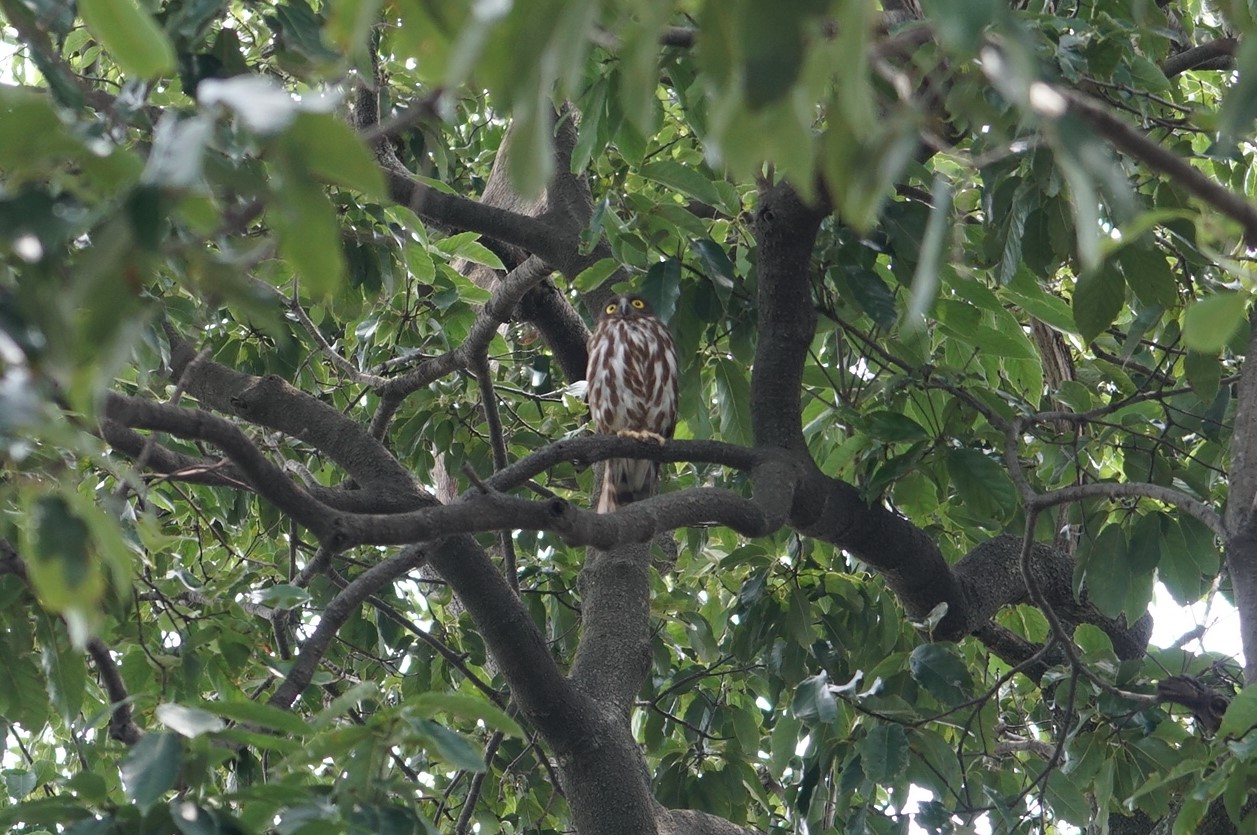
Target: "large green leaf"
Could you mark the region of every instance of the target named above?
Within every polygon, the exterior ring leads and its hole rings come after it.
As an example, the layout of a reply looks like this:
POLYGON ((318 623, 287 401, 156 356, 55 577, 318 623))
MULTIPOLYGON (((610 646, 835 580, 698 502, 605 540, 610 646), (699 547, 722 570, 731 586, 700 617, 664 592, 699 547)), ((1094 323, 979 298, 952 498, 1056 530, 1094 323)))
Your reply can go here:
POLYGON ((295 270, 307 293, 316 298, 330 295, 342 285, 348 273, 336 211, 322 188, 310 175, 304 154, 281 154, 279 160, 283 186, 273 192, 268 203, 266 216, 278 234, 280 254, 295 270))
POLYGON ((886 783, 896 780, 907 769, 909 752, 907 736, 902 725, 880 722, 872 727, 860 745, 861 759, 865 776, 877 783, 886 783))
POLYGON ((78 10, 92 34, 101 42, 126 73, 147 79, 171 73, 175 67, 175 53, 170 41, 148 12, 141 8, 135 0, 79 0, 78 10))
POLYGON ((1125 282, 1121 273, 1110 263, 1106 263, 1098 269, 1084 273, 1078 277, 1073 294, 1073 315, 1078 331, 1085 342, 1090 342, 1112 324, 1120 312, 1125 301, 1125 282))
POLYGON ((952 449, 947 452, 947 471, 956 490, 956 498, 968 513, 979 518, 1001 520, 1011 514, 1016 502, 1016 490, 1006 471, 993 459, 976 450, 962 449, 952 449))
POLYGON ((1248 299, 1246 295, 1231 291, 1223 291, 1199 300, 1188 306, 1183 319, 1183 336, 1188 346, 1195 351, 1206 353, 1216 353, 1225 347, 1244 320, 1248 299))
POLYGON ((121 775, 128 799, 144 810, 151 808, 164 794, 175 786, 179 777, 182 748, 179 735, 165 733, 149 733, 132 747, 121 763, 121 775))
POLYGON ((937 643, 919 645, 910 655, 910 668, 912 676, 945 705, 955 705, 971 698, 972 682, 968 669, 954 646, 937 643))

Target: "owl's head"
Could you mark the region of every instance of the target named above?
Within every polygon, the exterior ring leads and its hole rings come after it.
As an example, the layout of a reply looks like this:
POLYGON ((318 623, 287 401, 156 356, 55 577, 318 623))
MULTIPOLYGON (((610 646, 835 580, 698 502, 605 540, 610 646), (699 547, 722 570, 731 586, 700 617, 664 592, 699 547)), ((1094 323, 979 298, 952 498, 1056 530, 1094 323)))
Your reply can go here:
POLYGON ((653 310, 645 298, 639 295, 631 294, 618 296, 609 300, 604 307, 600 318, 608 319, 613 318, 629 319, 653 315, 653 310))

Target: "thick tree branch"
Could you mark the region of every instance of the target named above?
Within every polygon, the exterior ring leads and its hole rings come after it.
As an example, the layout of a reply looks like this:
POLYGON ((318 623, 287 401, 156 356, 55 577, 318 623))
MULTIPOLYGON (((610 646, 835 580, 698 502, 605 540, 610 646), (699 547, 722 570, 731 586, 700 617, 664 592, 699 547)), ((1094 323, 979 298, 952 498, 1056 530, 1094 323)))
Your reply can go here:
POLYGON ((816 316, 812 301, 810 267, 812 249, 822 219, 828 214, 827 207, 807 206, 788 184, 762 189, 755 224, 758 252, 758 339, 751 379, 751 422, 756 447, 776 447, 801 453, 807 449, 802 433, 801 410, 802 373, 815 328, 816 316))
MULTIPOLYGON (((1252 333, 1238 390, 1234 424, 1231 438, 1230 491, 1225 516, 1228 533, 1225 548, 1226 563, 1234 589, 1236 608, 1247 616, 1257 612, 1257 471, 1257 360, 1257 309, 1250 314, 1252 333)), ((1257 617, 1241 617, 1241 636, 1245 659, 1245 683, 1257 683, 1257 617)))
MULTIPOLYGON (((358 424, 331 406, 295 388, 277 377, 259 377, 242 373, 208 360, 198 364, 186 377, 187 390, 202 403, 220 412, 235 415, 255 424, 277 430, 317 448, 343 468, 360 487, 388 500, 392 507, 411 507, 434 500, 418 488, 411 474, 375 439, 358 424)), ((196 354, 190 345, 171 329, 166 328, 171 344, 172 377, 178 378, 196 354)))
POLYGON ((627 719, 635 697, 649 668, 650 552, 649 541, 618 545, 607 550, 589 549, 580 578, 582 601, 582 632, 571 670, 572 682, 599 703, 607 706, 627 719))
POLYGON ((589 435, 553 442, 485 479, 486 485, 495 490, 504 491, 520 486, 530 479, 563 462, 586 466, 613 457, 631 457, 666 462, 688 462, 720 465, 736 469, 749 470, 766 458, 766 454, 744 447, 717 441, 671 441, 662 445, 609 435, 589 435))
POLYGON ((443 226, 477 232, 534 254, 550 265, 567 273, 574 261, 573 255, 578 252, 578 239, 542 220, 441 191, 416 180, 394 158, 391 166, 386 158, 383 168, 391 197, 423 218, 443 226))
POLYGON ((329 509, 293 483, 281 470, 264 457, 259 449, 237 428, 225 420, 203 411, 165 405, 109 392, 105 397, 102 413, 104 417, 130 427, 166 432, 182 437, 208 441, 222 449, 235 463, 257 491, 282 510, 309 527, 316 535, 328 536, 332 534, 327 515, 329 509))
POLYGON ((1234 65, 1234 55, 1238 45, 1238 38, 1221 38, 1185 50, 1167 58, 1160 67, 1167 78, 1172 78, 1186 71, 1193 70, 1213 70, 1228 69, 1234 65))
POLYGON ((174 481, 251 490, 252 486, 244 481, 234 466, 224 459, 209 459, 192 457, 175 452, 155 443, 146 447, 151 436, 143 436, 115 421, 106 419, 100 422, 100 437, 112 447, 134 459, 138 459, 144 450, 148 449, 147 464, 148 468, 174 481))

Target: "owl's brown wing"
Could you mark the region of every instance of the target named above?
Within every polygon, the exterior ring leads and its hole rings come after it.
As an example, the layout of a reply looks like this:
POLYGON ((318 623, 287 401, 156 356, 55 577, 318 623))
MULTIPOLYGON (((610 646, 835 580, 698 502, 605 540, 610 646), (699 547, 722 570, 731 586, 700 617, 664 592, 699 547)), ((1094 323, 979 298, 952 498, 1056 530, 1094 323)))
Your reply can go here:
MULTIPOLYGON (((587 371, 587 398, 596 430, 603 433, 640 434, 669 438, 674 432, 678 415, 679 388, 678 365, 675 345, 666 327, 654 315, 626 318, 608 318, 601 321, 591 338, 587 371)), ((634 459, 612 459, 607 462, 598 505, 598 512, 610 512, 618 507, 653 495, 658 485, 660 468, 657 462, 634 459)))

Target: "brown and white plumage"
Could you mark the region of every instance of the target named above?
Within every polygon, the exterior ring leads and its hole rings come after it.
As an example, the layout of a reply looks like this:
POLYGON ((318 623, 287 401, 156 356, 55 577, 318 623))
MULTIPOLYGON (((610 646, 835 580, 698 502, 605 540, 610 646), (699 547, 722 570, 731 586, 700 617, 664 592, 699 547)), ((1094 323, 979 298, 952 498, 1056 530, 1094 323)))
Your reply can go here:
MULTIPOLYGON (((636 295, 624 295, 611 300, 605 306, 590 340, 587 370, 587 398, 595 428, 599 432, 663 441, 673 435, 677 420, 679 396, 678 362, 675 344, 665 325, 656 317, 645 299, 636 295)), ((597 510, 610 513, 620 506, 654 495, 661 471, 658 462, 634 459, 613 459, 607 461, 597 510)))

